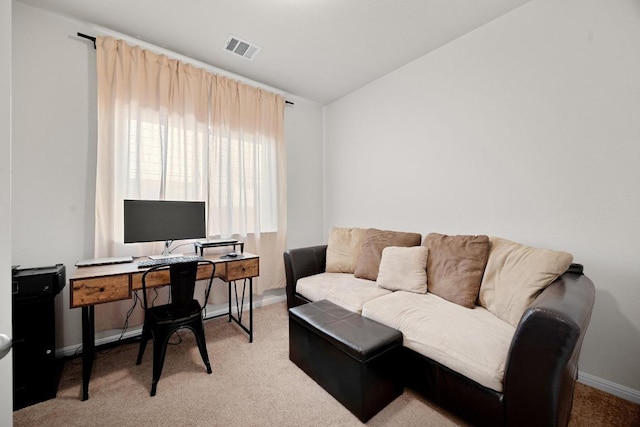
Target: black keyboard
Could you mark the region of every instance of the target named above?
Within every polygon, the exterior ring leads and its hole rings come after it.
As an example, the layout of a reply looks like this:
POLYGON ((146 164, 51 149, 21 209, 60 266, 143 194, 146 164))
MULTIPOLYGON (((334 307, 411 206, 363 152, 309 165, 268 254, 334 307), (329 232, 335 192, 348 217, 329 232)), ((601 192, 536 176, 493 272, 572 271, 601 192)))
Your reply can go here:
POLYGON ((178 257, 173 257, 153 260, 153 259, 138 261, 137 264, 138 268, 148 268, 163 265, 169 265, 177 263, 191 262, 196 261, 201 261, 205 259, 201 256, 182 256, 178 257))

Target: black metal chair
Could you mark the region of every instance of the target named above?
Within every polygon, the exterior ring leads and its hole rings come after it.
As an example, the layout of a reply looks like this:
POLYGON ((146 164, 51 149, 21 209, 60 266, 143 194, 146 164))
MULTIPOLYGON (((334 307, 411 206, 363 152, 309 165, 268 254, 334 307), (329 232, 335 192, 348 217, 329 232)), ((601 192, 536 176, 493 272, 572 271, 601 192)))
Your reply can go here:
POLYGON ((140 365, 148 339, 153 337, 153 372, 151 396, 155 396, 157 385, 161 375, 169 339, 177 331, 184 328, 191 329, 195 336, 201 356, 207 369, 208 375, 212 373, 206 346, 201 304, 194 298, 194 292, 198 267, 200 265, 211 264, 211 273, 205 295, 205 305, 209 295, 215 272, 215 264, 207 260, 200 261, 180 262, 169 265, 170 279, 170 291, 171 299, 169 303, 157 306, 149 305, 147 299, 147 281, 151 279, 150 275, 161 269, 166 269, 168 265, 161 265, 151 268, 144 273, 142 277, 143 308, 145 312, 145 317, 140 345, 136 364, 140 365))

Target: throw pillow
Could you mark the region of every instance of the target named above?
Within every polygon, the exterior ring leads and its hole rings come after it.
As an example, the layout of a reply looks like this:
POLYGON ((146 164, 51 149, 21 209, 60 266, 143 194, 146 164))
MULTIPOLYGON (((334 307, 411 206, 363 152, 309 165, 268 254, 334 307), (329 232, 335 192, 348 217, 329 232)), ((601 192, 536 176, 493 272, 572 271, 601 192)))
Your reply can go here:
POLYGON ((397 247, 391 246, 383 249, 377 279, 377 286, 393 291, 399 290, 423 294, 427 292, 427 274, 426 269, 428 253, 428 249, 424 246, 404 247, 397 247))
POLYGON ((525 311, 538 294, 569 268, 573 259, 572 255, 565 252, 534 248, 497 237, 490 237, 491 248, 487 265, 479 293, 479 304, 498 317, 516 327, 525 311))
POLYGON ((333 227, 330 231, 328 241, 325 272, 344 273, 353 273, 364 241, 367 230, 362 228, 345 228, 333 227))
POLYGON ((420 233, 412 233, 384 230, 380 230, 371 228, 367 230, 366 235, 356 266, 354 273, 355 277, 362 278, 375 281, 377 279, 379 267, 383 249, 389 246, 396 246, 407 247, 420 245, 421 237, 420 233))
POLYGON ((484 271, 486 266, 490 248, 489 237, 484 235, 474 236, 465 235, 451 236, 435 233, 431 233, 426 236, 424 244, 430 250, 427 265, 427 281, 429 285, 429 292, 447 300, 468 308, 473 308, 476 304, 484 271))

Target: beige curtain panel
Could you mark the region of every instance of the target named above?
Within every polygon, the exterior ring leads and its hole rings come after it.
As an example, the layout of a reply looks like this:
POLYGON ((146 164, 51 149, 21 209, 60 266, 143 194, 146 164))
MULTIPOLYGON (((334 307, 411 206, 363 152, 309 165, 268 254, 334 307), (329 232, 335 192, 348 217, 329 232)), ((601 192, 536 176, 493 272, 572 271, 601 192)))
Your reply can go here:
MULTIPOLYGON (((203 200, 207 202, 207 232, 209 237, 235 237, 245 242, 245 250, 260 255, 260 277, 254 280, 254 293, 261 294, 268 289, 284 287, 284 268, 281 259, 286 240, 286 154, 284 142, 284 97, 149 51, 110 37, 96 37, 98 97, 98 128, 95 229, 95 257, 130 255, 138 256, 162 253, 162 243, 123 244, 123 199, 179 200, 203 200)), ((101 330, 121 327, 132 302, 97 306, 96 329, 101 330)), ((219 284, 213 288, 210 303, 227 301, 226 287, 219 284)), ((135 313, 129 321, 130 325, 141 324, 141 313, 135 313)))

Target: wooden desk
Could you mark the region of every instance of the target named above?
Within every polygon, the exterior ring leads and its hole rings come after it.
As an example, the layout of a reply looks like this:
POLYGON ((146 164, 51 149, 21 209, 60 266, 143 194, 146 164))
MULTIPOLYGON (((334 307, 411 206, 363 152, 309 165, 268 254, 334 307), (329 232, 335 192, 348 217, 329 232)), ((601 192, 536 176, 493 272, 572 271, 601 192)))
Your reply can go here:
MULTIPOLYGON (((137 262, 129 263, 83 267, 77 267, 69 279, 70 301, 71 308, 82 308, 83 377, 82 392, 82 401, 87 400, 89 384, 95 352, 95 324, 94 305, 130 299, 133 291, 142 290, 142 276, 146 269, 137 267, 137 262)), ((218 255, 205 256, 205 258, 213 261, 216 265, 215 276, 228 283, 229 321, 235 321, 249 336, 249 342, 253 342, 253 277, 259 276, 259 256, 245 252, 236 258, 229 258, 218 255), (242 324, 242 316, 246 285, 249 284, 249 328, 242 324), (237 316, 232 315, 232 299, 231 286, 232 282, 234 285, 237 316), (243 287, 241 304, 238 299, 237 280, 243 280, 243 287)), ((152 273, 147 277, 147 287, 165 286, 169 284, 169 270, 152 273)), ((198 268, 197 280, 210 278, 211 265, 204 265, 198 268)))

